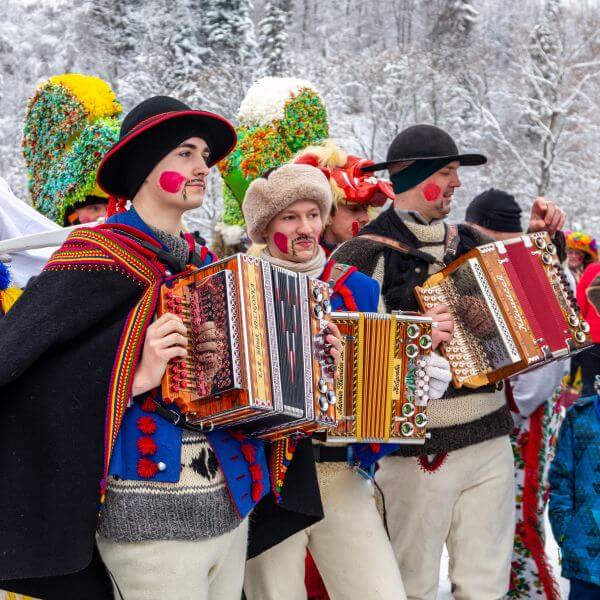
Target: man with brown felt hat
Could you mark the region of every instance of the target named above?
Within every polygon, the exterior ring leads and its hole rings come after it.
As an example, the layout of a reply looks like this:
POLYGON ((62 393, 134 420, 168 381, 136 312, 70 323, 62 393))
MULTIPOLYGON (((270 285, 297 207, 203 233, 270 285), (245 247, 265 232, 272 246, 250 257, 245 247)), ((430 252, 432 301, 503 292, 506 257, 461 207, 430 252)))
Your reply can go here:
MULTIPOLYGON (((433 600, 437 595, 440 561, 444 543, 450 552, 450 574, 455 599, 498 599, 508 591, 514 525, 513 458, 508 437, 513 425, 503 393, 492 385, 477 389, 449 389, 441 399, 430 401, 428 415, 431 437, 422 446, 400 446, 395 454, 381 459, 376 479, 385 496, 390 536, 409 598, 433 600)), ((419 310, 413 288, 475 246, 491 240, 467 225, 449 226, 443 221, 450 214, 454 190, 462 185, 457 172, 460 166, 480 166, 488 160, 481 154, 461 153, 450 135, 438 127, 421 123, 401 131, 392 142, 385 162, 367 168, 373 170, 387 168, 396 194, 393 206, 364 228, 356 238, 345 243, 334 252, 333 259, 357 267, 380 282, 386 310, 419 310)), ((530 231, 558 226, 559 209, 551 202, 535 201, 530 221, 530 231)), ((434 344, 451 339, 454 323, 446 306, 440 304, 426 313, 434 318, 434 344)), ((475 330, 485 324, 473 323, 475 330)))

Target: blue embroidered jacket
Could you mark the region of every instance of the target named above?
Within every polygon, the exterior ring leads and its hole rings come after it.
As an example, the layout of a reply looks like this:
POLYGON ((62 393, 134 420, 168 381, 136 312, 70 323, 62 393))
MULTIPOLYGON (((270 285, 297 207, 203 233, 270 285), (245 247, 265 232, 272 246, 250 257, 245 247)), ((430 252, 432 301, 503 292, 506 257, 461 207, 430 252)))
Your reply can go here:
MULTIPOLYGON (((178 482, 180 477, 181 464, 182 429, 155 415, 135 402, 126 412, 113 452, 110 465, 110 475, 132 480, 150 479, 159 482, 178 482), (150 457, 143 455, 138 445, 141 439, 149 435, 155 443, 157 448, 155 453, 150 457), (138 468, 141 459, 154 462, 156 468, 148 470, 138 468)), ((249 438, 241 440, 224 430, 220 430, 206 434, 223 472, 229 492, 235 506, 242 517, 246 516, 260 499, 270 491, 269 471, 265 454, 264 442, 249 438), (259 464, 262 480, 258 488, 261 492, 260 497, 252 497, 252 479, 249 465, 242 451, 242 443, 254 446, 255 463, 259 464)), ((159 242, 155 235, 133 208, 126 212, 114 215, 107 222, 126 225, 137 229, 159 242)), ((205 266, 215 261, 215 255, 210 252, 203 252, 205 266)))

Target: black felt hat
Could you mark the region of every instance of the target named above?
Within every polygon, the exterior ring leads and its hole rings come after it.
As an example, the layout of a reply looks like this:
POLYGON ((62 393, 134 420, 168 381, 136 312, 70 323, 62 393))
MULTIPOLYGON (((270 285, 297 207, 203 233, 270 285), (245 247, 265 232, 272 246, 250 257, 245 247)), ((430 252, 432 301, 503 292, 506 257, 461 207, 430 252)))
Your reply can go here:
POLYGON ((97 181, 101 189, 113 196, 132 199, 148 175, 160 160, 185 140, 191 137, 202 137, 210 149, 210 158, 207 164, 212 166, 232 151, 235 146, 237 138, 233 125, 222 116, 209 112, 192 109, 181 101, 165 96, 155 96, 139 104, 129 112, 123 121, 118 142, 107 152, 98 169, 97 181))
POLYGON ((405 162, 410 164, 416 161, 428 161, 444 159, 449 163, 455 161, 465 166, 477 166, 487 162, 487 158, 480 154, 460 154, 457 145, 449 134, 440 128, 426 124, 420 124, 406 128, 394 138, 388 150, 386 161, 363 168, 363 171, 375 171, 385 169, 394 164, 405 162))

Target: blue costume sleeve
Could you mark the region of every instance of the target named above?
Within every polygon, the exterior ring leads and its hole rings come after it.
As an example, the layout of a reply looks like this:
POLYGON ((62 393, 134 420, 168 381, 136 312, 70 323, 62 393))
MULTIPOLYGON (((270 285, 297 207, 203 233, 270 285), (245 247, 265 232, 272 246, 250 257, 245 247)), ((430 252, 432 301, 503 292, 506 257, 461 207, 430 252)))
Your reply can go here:
POLYGON ((574 464, 573 449, 573 418, 577 415, 575 405, 568 412, 559 432, 556 455, 551 465, 549 475, 550 490, 549 503, 549 517, 554 536, 560 545, 563 541, 573 511, 574 501, 574 493, 573 468, 574 464))

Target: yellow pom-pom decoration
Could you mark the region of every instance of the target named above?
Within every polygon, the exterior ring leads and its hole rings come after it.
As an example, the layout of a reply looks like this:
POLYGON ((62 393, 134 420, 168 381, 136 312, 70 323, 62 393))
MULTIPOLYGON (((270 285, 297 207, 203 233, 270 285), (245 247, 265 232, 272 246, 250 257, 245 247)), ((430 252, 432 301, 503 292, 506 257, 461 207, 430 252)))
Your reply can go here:
POLYGON ((51 77, 48 81, 56 85, 61 85, 67 88, 79 101, 83 105, 90 123, 94 122, 97 119, 105 117, 118 116, 122 111, 122 107, 113 91, 107 83, 101 79, 95 76, 76 74, 64 74, 51 77))

